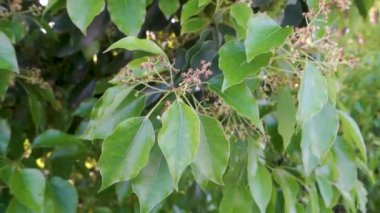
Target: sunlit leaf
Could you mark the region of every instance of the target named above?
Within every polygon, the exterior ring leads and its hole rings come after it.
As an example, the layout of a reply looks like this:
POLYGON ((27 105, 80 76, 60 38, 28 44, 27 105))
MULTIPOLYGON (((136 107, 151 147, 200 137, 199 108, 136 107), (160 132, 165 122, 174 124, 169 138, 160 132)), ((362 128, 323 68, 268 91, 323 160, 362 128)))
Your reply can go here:
POLYGON ((233 86, 223 92, 222 91, 222 84, 220 80, 215 77, 212 82, 209 84, 209 88, 225 101, 225 103, 234 109, 241 115, 251 120, 251 122, 257 126, 262 132, 263 130, 262 123, 260 119, 258 106, 255 99, 252 94, 248 87, 243 83, 233 86))
POLYGON ((162 118, 162 127, 158 135, 158 143, 168 163, 169 169, 174 181, 175 186, 177 187, 180 178, 184 170, 194 159, 199 146, 200 134, 200 123, 198 118, 194 111, 188 106, 181 102, 175 101, 164 114, 162 118))
POLYGON ((247 36, 245 40, 245 46, 247 55, 246 59, 248 63, 249 62, 259 55, 267 52, 274 48, 282 45, 287 37, 292 33, 292 28, 287 27, 286 29, 281 27, 265 13, 257 13, 249 19, 247 32, 247 36))
POLYGON ((277 106, 276 111, 278 122, 278 131, 279 133, 282 137, 284 144, 284 150, 286 150, 290 143, 293 135, 295 132, 296 122, 297 124, 296 115, 296 110, 295 101, 289 89, 287 88, 283 88, 279 93, 277 97, 277 106))
POLYGON ((272 178, 270 172, 263 165, 259 164, 256 172, 254 176, 248 176, 248 181, 250 189, 250 191, 254 200, 262 213, 265 213, 268 205, 271 198, 272 188, 272 178))
POLYGON ((298 105, 297 118, 298 122, 302 125, 308 120, 322 110, 323 107, 328 100, 327 83, 325 78, 317 67, 311 63, 307 63, 304 71, 302 75, 302 79, 298 95, 299 107, 298 105))
POLYGON ((88 140, 99 139, 103 139, 112 133, 117 124, 118 124, 126 119, 140 115, 144 105, 144 97, 135 97, 133 90, 133 88, 122 85, 120 85, 109 88, 98 101, 95 105, 92 111, 91 115, 91 119, 84 134, 81 137, 88 140))
POLYGON ((206 178, 218 184, 223 184, 223 180, 222 177, 226 169, 228 161, 229 155, 229 143, 225 135, 222 127, 218 120, 209 116, 201 115, 200 118, 200 122, 201 126, 200 131, 200 136, 199 147, 193 163, 198 169, 201 174, 206 178))
POLYGON ((118 124, 114 132, 104 140, 102 148, 102 153, 99 160, 99 166, 102 177, 102 185, 101 190, 102 190, 117 182, 130 180, 138 175, 143 167, 147 164, 150 150, 153 146, 155 141, 155 135, 153 127, 149 119, 142 117, 128 119, 118 124))
MULTIPOLYGON (((247 29, 248 27, 248 22, 251 16, 253 16, 253 12, 252 10, 247 4, 243 3, 236 3, 231 6, 230 13, 231 18, 234 24, 235 24, 234 27, 238 35, 239 40, 240 39, 245 38, 247 29)), ((246 56, 242 59, 246 61, 246 56)))
POLYGON ((224 80, 222 90, 224 91, 232 86, 239 84, 245 80, 246 78, 251 77, 258 74, 260 68, 264 66, 268 65, 269 62, 272 55, 269 53, 263 54, 258 56, 247 64, 246 59, 246 55, 244 45, 241 41, 229 41, 223 45, 219 52, 220 55, 219 60, 219 67, 223 72, 224 76, 224 80))
POLYGON ((132 36, 128 36, 128 37, 123 38, 111 45, 105 52, 118 48, 122 48, 131 51, 137 50, 146 52, 165 56, 165 54, 163 50, 156 44, 152 41, 145 39, 140 39, 136 37, 132 36))
POLYGON ((354 143, 357 148, 359 149, 360 153, 361 156, 364 161, 367 161, 367 152, 365 143, 363 137, 359 128, 356 122, 352 119, 350 115, 342 111, 339 111, 339 117, 342 123, 343 131, 348 140, 354 143))

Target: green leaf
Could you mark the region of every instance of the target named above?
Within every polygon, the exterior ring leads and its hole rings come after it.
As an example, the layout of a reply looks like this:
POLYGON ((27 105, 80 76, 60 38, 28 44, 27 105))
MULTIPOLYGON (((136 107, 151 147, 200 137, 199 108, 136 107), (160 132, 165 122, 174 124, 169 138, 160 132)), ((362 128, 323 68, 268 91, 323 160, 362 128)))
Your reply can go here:
POLYGON ((78 199, 78 195, 76 190, 74 186, 69 183, 68 181, 63 179, 59 177, 52 177, 47 183, 47 189, 46 200, 50 201, 52 203, 53 209, 55 213, 75 213, 77 210, 78 199))
POLYGON ((355 155, 349 144, 341 138, 338 138, 334 144, 333 149, 334 156, 333 159, 335 170, 338 174, 337 182, 336 185, 338 189, 342 192, 343 191, 348 192, 354 188, 357 180, 357 170, 355 162, 355 155))
POLYGON ((2 101, 7 91, 8 87, 11 82, 12 78, 12 71, 1 69, 0 70, 0 101, 2 101))
POLYGON ((376 1, 372 0, 354 0, 355 3, 360 14, 361 15, 365 18, 368 16, 368 12, 374 3, 376 1))
POLYGON ((339 111, 339 117, 342 123, 343 130, 344 134, 345 135, 347 140, 354 143, 355 145, 359 150, 361 156, 364 161, 367 161, 367 155, 366 146, 363 137, 359 128, 357 124, 353 118, 348 114, 342 111, 339 111))
POLYGON ((366 206, 368 202, 368 193, 366 189, 361 181, 357 181, 356 188, 356 196, 358 204, 358 210, 359 208, 362 213, 367 212, 367 210, 366 206))
POLYGON ((19 70, 16 55, 15 51, 11 42, 7 36, 4 33, 0 32, 0 47, 1 45, 0 52, 0 72, 4 72, 4 70, 13 71, 11 72, 19 73, 19 70))
POLYGON ((36 129, 37 130, 38 130, 42 129, 46 121, 45 112, 45 110, 43 106, 36 96, 32 93, 28 93, 29 107, 32 119, 35 125, 36 129))
POLYGON ((162 11, 166 18, 167 19, 174 13, 177 11, 180 5, 178 0, 159 0, 159 7, 161 11, 162 11))
POLYGON ((118 124, 114 132, 104 140, 102 148, 102 153, 99 160, 99 167, 102 178, 102 186, 100 190, 102 190, 117 182, 130 180, 138 175, 143 167, 147 164, 150 151, 154 144, 155 140, 155 136, 154 129, 149 119, 144 117, 137 117, 128 119, 118 124))
POLYGON ((191 17, 196 15, 200 13, 204 8, 207 5, 200 6, 199 4, 199 0, 190 0, 184 4, 182 9, 181 16, 181 25, 191 17))
POLYGON ((162 118, 162 127, 158 135, 158 143, 168 163, 169 169, 174 181, 175 186, 177 187, 181 175, 184 170, 194 159, 198 148, 200 137, 200 123, 198 118, 194 111, 190 107, 183 103, 175 101, 164 114, 162 118))
POLYGON ((194 33, 199 31, 206 27, 209 23, 209 19, 200 17, 195 17, 187 20, 182 24, 181 33, 181 34, 188 33, 194 33))
POLYGON ((313 185, 308 187, 308 201, 306 209, 306 212, 315 213, 320 213, 319 204, 319 199, 317 191, 315 186, 313 183, 313 185))
POLYGON ((103 139, 112 133, 117 124, 118 124, 126 119, 137 116, 139 116, 144 106, 144 97, 135 97, 133 90, 133 88, 126 86, 122 85, 118 85, 108 89, 95 105, 93 110, 91 114, 91 119, 84 134, 81 137, 88 140, 99 139, 103 139))
POLYGON ((214 182, 222 185, 223 181, 222 177, 226 169, 228 163, 229 155, 229 143, 224 134, 223 128, 218 120, 212 117, 200 115, 200 136, 199 147, 193 162, 200 172, 205 178, 214 182))
POLYGON ((70 18, 77 27, 81 30, 84 35, 86 35, 87 29, 87 28, 91 23, 95 17, 103 11, 105 6, 104 0, 67 0, 66 4, 67 8, 67 11, 70 18))
POLYGON ((283 88, 279 93, 277 97, 277 102, 276 113, 278 121, 278 131, 279 133, 282 137, 284 144, 284 150, 286 150, 290 143, 293 135, 294 135, 297 121, 296 118, 296 104, 294 99, 289 88, 283 88))
POLYGON ((318 165, 318 161, 315 160, 315 156, 321 162, 324 157, 331 147, 336 139, 339 127, 339 121, 337 111, 333 105, 329 101, 317 115, 306 121, 302 129, 301 147, 302 151, 302 157, 304 165, 306 175, 310 175, 313 169, 318 165))
POLYGON ((287 37, 292 33, 292 29, 288 27, 284 28, 280 27, 277 23, 264 13, 257 13, 249 19, 247 33, 247 37, 245 41, 245 45, 247 56, 247 62, 249 62, 257 56, 267 52, 274 48, 282 45, 287 37))
POLYGON ((146 165, 138 176, 132 180, 133 189, 139 199, 140 205, 140 212, 145 213, 149 212, 152 208, 172 193, 174 189, 174 183, 171 177, 167 163, 158 146, 154 146, 151 151, 148 164, 146 165))
POLYGON ((256 144, 257 142, 252 139, 254 138, 249 137, 248 140, 248 146, 247 150, 248 156, 247 165, 248 179, 252 178, 257 175, 256 174, 258 169, 259 154, 257 148, 258 150, 258 148, 256 144))
POLYGON ((226 185, 226 187, 223 192, 223 196, 219 207, 219 212, 222 213, 235 213, 252 212, 252 210, 253 202, 249 191, 247 188, 240 185, 236 186, 238 185, 231 183, 226 185))
POLYGON ((221 81, 217 81, 219 80, 215 78, 208 84, 210 89, 214 92, 221 98, 225 101, 224 102, 237 111, 237 113, 251 120, 251 122, 259 128, 263 133, 263 127, 262 123, 260 119, 258 106, 255 99, 252 94, 248 87, 243 83, 233 86, 223 92, 222 93, 221 86, 221 81))
POLYGON ((232 86, 242 83, 246 78, 251 77, 258 74, 260 67, 267 66, 269 62, 272 55, 269 53, 263 54, 258 56, 249 63, 246 62, 246 55, 244 45, 241 41, 229 41, 222 46, 219 52, 219 68, 223 71, 224 79, 222 91, 224 91, 232 86))
POLYGON ((24 205, 32 210, 36 212, 40 212, 42 210, 44 202, 45 184, 45 179, 43 174, 39 170, 35 169, 22 169, 19 171, 15 172, 11 178, 9 187, 11 191, 20 203, 24 205))
POLYGON ((34 148, 35 147, 41 147, 46 148, 60 146, 81 145, 82 143, 76 136, 67 134, 63 132, 58 130, 50 129, 41 134, 36 137, 33 143, 34 148))
POLYGON ((6 213, 34 213, 36 212, 32 210, 19 202, 16 198, 12 198, 10 201, 8 207, 7 205, 6 213))
POLYGON ((132 182, 130 181, 122 181, 124 182, 119 182, 115 184, 115 192, 117 199, 117 200, 120 205, 123 204, 123 203, 127 197, 133 193, 132 188, 132 182))
POLYGON ((7 150, 8 146, 11 136, 11 131, 9 126, 7 122, 8 121, 4 119, 0 119, 0 154, 4 156, 8 155, 7 154, 7 150))
POLYGON ((308 120, 322 110, 323 107, 326 103, 328 101, 327 82, 325 78, 317 67, 311 63, 307 63, 304 71, 302 76, 301 83, 298 95, 299 104, 297 114, 297 118, 298 122, 302 125, 308 120))
POLYGON ((261 213, 265 213, 266 212, 266 208, 268 205, 271 198, 272 188, 272 180, 270 172, 263 165, 259 164, 258 165, 257 171, 254 176, 248 176, 248 181, 251 193, 254 200, 258 206, 260 210, 261 213))
POLYGON ((204 6, 210 3, 212 0, 199 0, 199 6, 204 6))
POLYGON ((127 35, 132 35, 137 36, 144 22, 146 13, 146 0, 140 0, 138 1, 134 0, 108 0, 108 10, 110 14, 111 20, 113 21, 120 31, 127 35))
POLYGON ((191 171, 193 175, 195 180, 201 188, 205 191, 207 190, 207 186, 209 182, 209 179, 204 176, 200 171, 197 166, 193 163, 191 165, 191 171))
POLYGON ((316 178, 319 190, 323 200, 326 207, 331 207, 333 200, 334 196, 333 189, 333 187, 331 183, 330 184, 327 178, 323 176, 318 176, 317 174, 316 178))
POLYGON ((162 49, 156 44, 152 41, 145 39, 140 39, 136 37, 132 36, 128 36, 128 37, 123 38, 111 45, 105 52, 107 52, 113 49, 120 48, 122 48, 131 51, 137 50, 160 55, 166 56, 166 55, 162 49))
POLYGON ((284 170, 278 168, 273 170, 274 178, 274 179, 280 186, 282 190, 285 202, 285 207, 284 212, 287 213, 295 213, 297 212, 296 207, 297 202, 298 204, 297 197, 299 190, 299 186, 295 177, 291 175, 287 172, 284 170))
MULTIPOLYGON (((232 20, 234 24, 234 27, 238 35, 238 39, 241 39, 246 37, 246 32, 248 27, 248 23, 249 19, 253 16, 253 12, 252 10, 247 4, 243 3, 236 3, 231 6, 230 11, 230 15, 232 20)), ((244 60, 246 60, 246 56, 245 55, 244 60)))

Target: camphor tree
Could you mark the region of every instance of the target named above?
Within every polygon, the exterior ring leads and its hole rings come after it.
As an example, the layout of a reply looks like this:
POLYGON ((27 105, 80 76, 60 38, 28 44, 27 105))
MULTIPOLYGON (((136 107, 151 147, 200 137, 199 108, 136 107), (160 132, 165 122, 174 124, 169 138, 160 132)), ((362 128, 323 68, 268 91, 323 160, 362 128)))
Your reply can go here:
POLYGON ((353 68, 358 59, 346 53, 340 42, 352 32, 347 29, 346 19, 353 14, 366 18, 373 1, 325 0, 253 1, 211 0, 50 0, 44 7, 34 0, 0 0, 0 130, 0 209, 7 212, 247 212, 366 212, 367 194, 364 184, 358 177, 358 168, 366 172, 367 153, 365 143, 358 126, 340 99, 339 86, 346 70, 353 68))

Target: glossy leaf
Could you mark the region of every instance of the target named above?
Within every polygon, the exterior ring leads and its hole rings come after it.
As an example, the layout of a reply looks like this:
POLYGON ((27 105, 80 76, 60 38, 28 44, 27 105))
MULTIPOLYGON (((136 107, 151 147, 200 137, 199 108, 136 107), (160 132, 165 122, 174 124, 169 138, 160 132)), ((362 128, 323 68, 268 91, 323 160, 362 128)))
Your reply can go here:
POLYGON ((147 164, 150 151, 154 144, 155 140, 155 135, 153 127, 149 119, 142 117, 128 119, 118 124, 114 132, 104 140, 102 148, 102 153, 99 160, 99 167, 102 178, 102 185, 101 190, 102 190, 117 182, 130 180, 138 175, 143 167, 147 164))
MULTIPOLYGON (((252 10, 247 4, 243 3, 236 3, 231 6, 230 13, 231 18, 235 24, 235 29, 238 35, 238 39, 241 39, 246 37, 246 33, 248 26, 248 22, 251 16, 253 16, 253 12, 252 10)), ((246 56, 242 59, 246 60, 246 56)))
POLYGON ((39 170, 35 169, 22 169, 14 173, 10 181, 10 185, 9 186, 11 191, 20 203, 24 205, 34 211, 39 212, 42 210, 44 202, 45 184, 45 179, 43 174, 39 170))
POLYGON ((284 170, 280 169, 277 169, 273 170, 273 172, 275 181, 279 184, 280 188, 281 187, 285 202, 285 207, 284 212, 287 213, 295 213, 297 212, 296 208, 298 192, 299 192, 299 186, 296 179, 290 174, 284 170))
POLYGON ((120 31, 127 35, 132 35, 137 36, 140 30, 140 29, 144 22, 146 13, 146 1, 144 0, 139 1, 133 0, 108 0, 108 10, 112 21, 113 21, 120 31))
POLYGON ((261 213, 265 213, 268 205, 271 198, 272 188, 272 178, 270 172, 263 165, 259 164, 258 165, 257 171, 254 176, 248 176, 248 181, 250 189, 250 191, 254 200, 259 208, 261 213))
POLYGON ((224 76, 224 80, 222 90, 224 91, 232 86, 242 83, 246 78, 251 77, 258 74, 260 68, 266 66, 269 62, 271 57, 270 53, 263 54, 258 56, 247 64, 246 59, 246 55, 244 45, 241 41, 229 41, 223 45, 219 52, 220 55, 219 60, 219 67, 223 72, 224 76))
POLYGON ((44 147, 44 148, 60 146, 81 145, 82 143, 76 136, 67 134, 58 130, 50 129, 41 134, 36 137, 33 143, 34 148, 35 147, 44 147))
POLYGON ((205 178, 210 180, 218 184, 223 184, 223 180, 222 177, 226 169, 228 163, 229 153, 229 143, 224 134, 223 128, 217 119, 208 116, 202 115, 199 117, 200 121, 200 136, 199 147, 193 162, 200 172, 205 178))
POLYGON ((312 155, 316 157, 321 161, 329 150, 333 144, 337 136, 338 131, 339 127, 339 123, 337 111, 333 105, 329 101, 319 113, 310 119, 311 120, 306 121, 302 129, 302 137, 301 142, 302 156, 304 164, 305 170, 306 175, 310 175, 311 171, 315 168, 315 158, 309 155, 312 155))
POLYGON ((248 212, 252 212, 253 201, 252 200, 250 193, 248 189, 242 186, 230 183, 231 184, 226 185, 226 187, 223 192, 223 196, 219 207, 219 212, 222 213, 233 213, 248 212))
POLYGON ((197 166, 193 163, 191 165, 191 169, 192 175, 193 175, 195 180, 201 188, 205 191, 207 190, 207 186, 209 182, 209 179, 201 173, 197 166))
POLYGON ((128 37, 123 38, 111 45, 105 52, 118 48, 122 48, 131 51, 137 50, 146 52, 165 56, 165 54, 163 50, 156 44, 152 41, 145 39, 140 39, 136 37, 132 36, 128 36, 128 37))
POLYGON ((11 138, 11 130, 9 126, 7 121, 3 119, 0 119, 0 154, 4 156, 6 156, 7 152, 8 145, 11 138))
POLYGON ((178 0, 159 0, 159 7, 160 9, 163 13, 167 19, 174 13, 177 11, 180 5, 178 0))
POLYGON ((251 120, 252 123, 255 124, 263 133, 263 128, 262 123, 260 119, 258 106, 255 99, 250 91, 247 86, 243 83, 233 86, 226 90, 227 91, 222 92, 222 88, 221 81, 216 80, 209 84, 209 88, 225 101, 225 103, 234 109, 241 115, 251 120))
POLYGON ((18 65, 15 51, 11 42, 7 36, 4 33, 0 32, 0 47, 1 45, 0 54, 0 72, 2 72, 7 71, 5 70, 16 72, 14 73, 19 73, 19 69, 18 65))
POLYGON ((55 213, 75 213, 77 210, 78 199, 78 195, 76 190, 74 186, 69 183, 68 181, 63 179, 59 177, 52 177, 47 183, 47 193, 46 197, 47 201, 44 202, 48 201, 52 202, 53 209, 55 213))
POLYGON ((67 11, 70 18, 77 27, 81 30, 83 34, 87 35, 87 27, 90 25, 94 18, 104 10, 105 4, 104 0, 67 0, 66 4, 67 8, 67 11))
POLYGON ((145 213, 149 212, 152 208, 172 193, 174 189, 174 183, 171 177, 167 163, 158 146, 154 146, 151 151, 148 164, 144 167, 140 174, 132 181, 133 190, 137 195, 139 199, 140 205, 140 212, 145 213))
POLYGON ((199 145, 200 127, 200 123, 198 118, 194 111, 190 107, 183 103, 175 101, 164 114, 162 118, 162 127, 158 135, 158 143, 168 163, 169 169, 174 181, 176 188, 180 178, 184 170, 194 159, 199 145))
POLYGON ((311 63, 307 63, 307 64, 303 73, 302 76, 300 88, 298 93, 299 107, 298 105, 297 118, 298 122, 302 125, 308 120, 322 110, 323 107, 326 103, 328 99, 327 82, 325 78, 317 67, 311 63))
POLYGON ((349 140, 355 144, 355 145, 359 150, 361 156, 363 160, 367 161, 367 152, 365 143, 363 137, 359 128, 356 122, 352 118, 350 115, 342 111, 339 111, 339 117, 342 123, 343 131, 348 140, 349 140))
POLYGON ((144 97, 137 97, 136 99, 134 92, 131 91, 134 89, 123 85, 118 85, 120 86, 115 86, 108 89, 95 105, 93 110, 91 114, 91 119, 84 134, 81 137, 88 140, 99 139, 103 139, 112 133, 112 132, 117 125, 118 124, 126 119, 140 115, 144 105, 144 97))
POLYGON ((249 62, 257 56, 267 52, 274 48, 282 45, 287 37, 292 33, 292 29, 288 27, 284 28, 281 27, 273 20, 267 15, 263 13, 257 13, 249 19, 247 33, 247 37, 245 40, 245 45, 247 56, 247 62, 249 62))
POLYGON ((290 143, 293 135, 294 135, 297 121, 296 118, 296 104, 291 92, 288 88, 283 88, 279 93, 277 97, 277 102, 276 113, 278 121, 278 131, 279 133, 282 137, 284 144, 283 143, 284 149, 285 150, 286 150, 290 143))

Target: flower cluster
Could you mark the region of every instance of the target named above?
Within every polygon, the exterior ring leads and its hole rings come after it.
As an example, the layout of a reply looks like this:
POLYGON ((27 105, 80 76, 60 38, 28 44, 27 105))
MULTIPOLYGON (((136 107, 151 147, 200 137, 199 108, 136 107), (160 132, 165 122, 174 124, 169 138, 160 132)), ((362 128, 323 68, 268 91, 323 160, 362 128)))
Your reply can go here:
POLYGON ((201 63, 201 68, 195 68, 197 69, 190 68, 186 73, 182 73, 182 76, 183 80, 180 84, 181 88, 183 88, 183 92, 184 91, 190 92, 192 87, 195 86, 195 91, 199 91, 201 89, 202 79, 202 78, 207 79, 214 73, 210 70, 211 64, 211 62, 207 62, 203 60, 199 63, 201 63))
POLYGON ((336 41, 343 34, 331 27, 324 27, 324 36, 318 35, 323 31, 317 26, 316 22, 322 22, 327 19, 331 11, 331 6, 334 5, 341 10, 346 10, 350 5, 349 1, 343 0, 335 0, 331 2, 321 1, 319 4, 319 10, 315 12, 312 8, 309 12, 303 14, 308 21, 308 25, 305 27, 295 29, 295 33, 290 38, 292 45, 290 45, 291 48, 290 59, 293 64, 304 57, 310 57, 312 58, 318 55, 323 57, 320 64, 323 71, 336 71, 339 65, 346 64, 350 66, 354 66, 356 61, 354 57, 346 57, 344 49, 338 45, 336 41))
POLYGON ((170 68, 170 64, 162 57, 160 56, 158 57, 149 57, 146 61, 141 63, 138 68, 134 67, 133 68, 128 64, 122 68, 121 69, 118 73, 113 79, 112 81, 116 82, 120 82, 128 84, 132 84, 136 83, 137 79, 139 81, 151 81, 156 79, 163 80, 161 74, 160 76, 160 72, 164 70, 168 70, 170 68))
POLYGON ((29 11, 33 14, 31 15, 37 16, 41 16, 43 11, 43 8, 40 6, 38 6, 34 4, 30 6, 29 9, 29 11))
POLYGON ((47 88, 50 86, 48 82, 44 81, 41 75, 41 69, 37 68, 30 68, 28 69, 27 70, 27 75, 28 77, 26 78, 27 82, 31 84, 38 85, 42 88, 46 89, 47 88))

